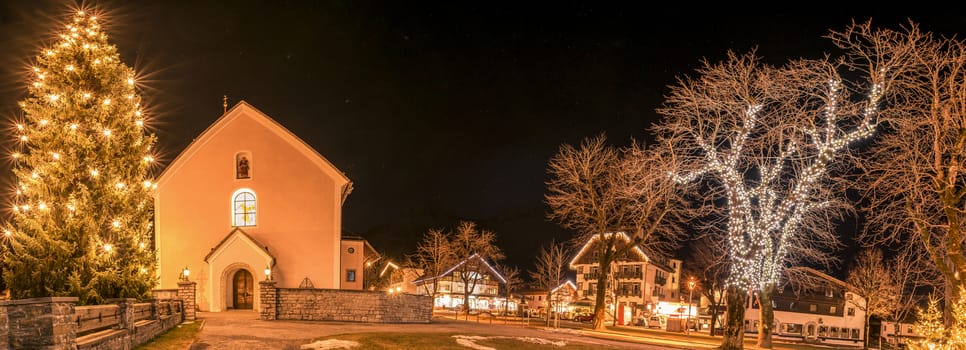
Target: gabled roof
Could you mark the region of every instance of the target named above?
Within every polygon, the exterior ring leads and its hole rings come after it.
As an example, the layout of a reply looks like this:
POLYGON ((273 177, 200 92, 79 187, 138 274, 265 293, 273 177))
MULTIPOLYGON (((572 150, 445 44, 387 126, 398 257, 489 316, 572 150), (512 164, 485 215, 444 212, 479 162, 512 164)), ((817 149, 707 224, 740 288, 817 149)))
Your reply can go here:
POLYGON ((422 282, 446 276, 452 273, 453 271, 462 266, 471 260, 476 259, 480 260, 491 274, 499 279, 502 283, 506 284, 506 279, 500 273, 481 257, 475 253, 467 258, 459 262, 438 276, 423 276, 413 281, 415 283, 422 282))
POLYGON ((276 261, 274 256, 268 251, 267 247, 262 245, 238 226, 231 231, 205 256, 204 261, 209 263, 209 259, 221 253, 233 239, 239 239, 253 247, 260 253, 271 261, 272 266, 274 266, 276 261))
POLYGON ((341 237, 341 241, 361 241, 363 242, 365 253, 364 251, 365 256, 370 257, 377 259, 381 258, 381 253, 380 255, 371 244, 364 238, 360 236, 354 235, 347 235, 343 234, 341 237))
MULTIPOLYGON (((548 291, 544 289, 527 289, 517 292, 524 295, 544 295, 548 294, 548 291)), ((555 293, 560 289, 568 286, 575 291, 577 290, 576 286, 573 282, 569 280, 565 280, 557 286, 552 289, 551 293, 555 293)))
MULTIPOLYGON (((601 239, 601 234, 595 234, 587 241, 573 258, 569 264, 571 268, 575 268, 575 263, 588 252, 588 249, 601 239)), ((639 246, 635 245, 630 251, 640 257, 642 261, 656 266, 668 272, 672 272, 674 271, 665 265, 652 260, 641 250, 639 246)), ((624 232, 617 232, 615 233, 604 233, 603 236, 608 237, 611 235, 616 235, 616 237, 628 243, 632 242, 631 238, 624 232)))
MULTIPOLYGON (((201 149, 229 125, 246 115, 251 116, 263 126, 272 131, 284 141, 303 154, 325 172, 333 176, 345 192, 347 186, 351 187, 351 181, 329 161, 301 139, 289 130, 267 115, 245 101, 241 101, 225 113, 207 128, 184 149, 163 171, 158 178, 156 185, 160 188, 175 174, 201 149)), ((343 196, 348 195, 344 192, 343 196)))
POLYGON ((818 277, 841 287, 844 289, 850 289, 847 283, 829 275, 825 273, 809 267, 797 267, 795 268, 810 274, 814 275, 818 277))

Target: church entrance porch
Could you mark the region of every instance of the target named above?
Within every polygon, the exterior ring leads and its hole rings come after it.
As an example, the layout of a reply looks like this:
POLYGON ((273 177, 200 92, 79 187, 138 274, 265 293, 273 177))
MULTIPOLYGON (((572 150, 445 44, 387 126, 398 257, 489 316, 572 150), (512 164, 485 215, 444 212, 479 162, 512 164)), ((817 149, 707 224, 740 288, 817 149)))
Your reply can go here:
POLYGON ((253 309, 254 290, 253 275, 246 270, 241 269, 234 273, 232 291, 233 309, 253 309))

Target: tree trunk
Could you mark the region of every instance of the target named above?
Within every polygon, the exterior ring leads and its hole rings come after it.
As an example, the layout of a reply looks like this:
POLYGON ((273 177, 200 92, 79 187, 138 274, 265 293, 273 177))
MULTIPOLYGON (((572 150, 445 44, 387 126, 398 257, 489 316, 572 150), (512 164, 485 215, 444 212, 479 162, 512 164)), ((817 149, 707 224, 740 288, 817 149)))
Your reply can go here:
POLYGON ((762 348, 772 348, 772 338, 774 319, 774 312, 772 302, 772 294, 774 293, 775 287, 774 283, 766 283, 759 289, 759 320, 757 342, 757 347, 762 348))
POLYGON ((745 305, 747 301, 747 295, 746 291, 730 286, 727 290, 727 318, 722 341, 718 349, 725 350, 739 350, 743 349, 744 337, 744 331, 743 326, 745 310, 745 305))
POLYGON ((606 310, 605 300, 607 283, 607 277, 610 272, 610 259, 606 259, 609 261, 604 261, 605 259, 602 253, 600 256, 599 264, 600 274, 597 279, 597 286, 593 326, 593 330, 602 330, 605 328, 606 310))

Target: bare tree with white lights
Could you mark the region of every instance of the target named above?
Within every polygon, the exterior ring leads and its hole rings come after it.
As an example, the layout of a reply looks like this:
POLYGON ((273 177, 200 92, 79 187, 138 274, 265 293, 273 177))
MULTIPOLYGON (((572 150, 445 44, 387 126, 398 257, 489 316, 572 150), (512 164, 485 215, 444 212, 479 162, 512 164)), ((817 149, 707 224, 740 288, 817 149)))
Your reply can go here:
MULTIPOLYGON (((893 95, 893 82, 909 65, 909 46, 895 31, 875 30, 867 23, 852 25, 842 32, 832 32, 829 37, 838 45, 852 50, 843 59, 794 60, 780 67, 763 64, 754 52, 743 55, 732 54, 722 63, 705 62, 695 78, 683 77, 671 90, 660 112, 666 117, 655 129, 662 145, 671 149, 680 168, 674 178, 684 183, 703 181, 704 194, 721 201, 709 201, 728 219, 726 236, 732 268, 729 283, 737 292, 752 291, 757 293, 761 305, 757 346, 770 348, 774 315, 771 298, 784 268, 807 263, 828 266, 838 261, 833 252, 841 245, 832 224, 841 218, 848 206, 842 195, 846 185, 840 176, 847 169, 850 147, 872 135, 883 106, 893 95), (860 73, 858 80, 846 80, 841 74, 849 67, 860 73)), ((722 348, 742 348, 741 319, 729 320, 722 348)))

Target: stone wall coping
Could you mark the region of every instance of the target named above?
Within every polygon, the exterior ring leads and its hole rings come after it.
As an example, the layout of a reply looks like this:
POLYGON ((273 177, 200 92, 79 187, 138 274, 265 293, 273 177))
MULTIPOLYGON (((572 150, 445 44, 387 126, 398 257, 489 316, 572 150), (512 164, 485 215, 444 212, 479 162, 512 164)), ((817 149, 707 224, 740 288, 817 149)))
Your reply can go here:
MULTIPOLYGON (((178 284, 179 286, 188 285, 193 285, 198 283, 195 281, 179 281, 178 284)), ((175 290, 177 289, 173 289, 171 290, 175 290)))
POLYGON ((34 304, 57 303, 77 303, 79 299, 76 297, 40 297, 36 298, 21 299, 9 300, 0 302, 0 305, 25 305, 34 304))
POLYGON ((151 291, 156 292, 176 292, 180 290, 177 288, 172 288, 170 289, 154 289, 151 291))
POLYGON ((372 294, 388 294, 387 292, 381 291, 358 290, 340 289, 313 288, 276 288, 280 290, 293 291, 308 291, 331 292, 345 292, 349 293, 372 294))
POLYGON ((104 300, 108 303, 125 302, 135 302, 138 300, 135 298, 109 298, 104 300))

